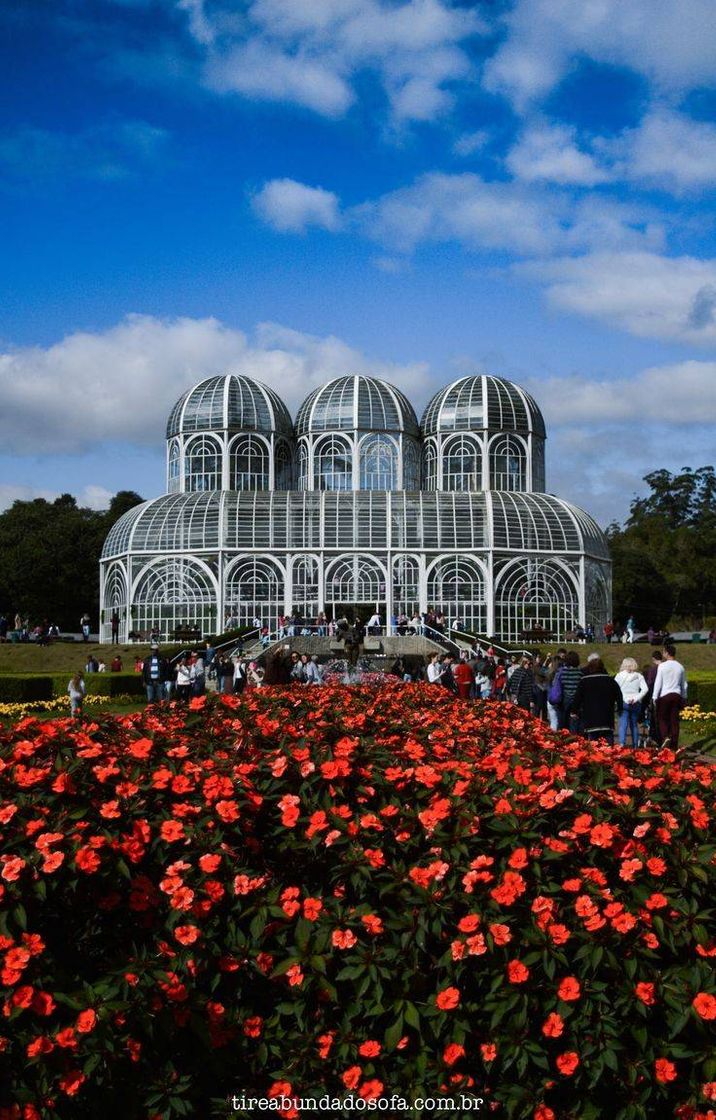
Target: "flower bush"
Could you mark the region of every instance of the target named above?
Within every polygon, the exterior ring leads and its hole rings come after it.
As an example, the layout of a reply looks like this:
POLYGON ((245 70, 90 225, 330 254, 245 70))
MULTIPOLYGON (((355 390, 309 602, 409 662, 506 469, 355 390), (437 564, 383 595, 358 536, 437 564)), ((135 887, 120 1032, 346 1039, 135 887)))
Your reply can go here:
POLYGON ((455 701, 437 687, 385 683, 377 688, 268 688, 77 724, 28 718, 0 734, 0 997, 0 1119, 233 1115, 226 1098, 241 1093, 269 1096, 353 1095, 367 1102, 397 1092, 406 1098, 466 1092, 483 1099, 486 1114, 535 1120, 662 1117, 714 1120, 716 1105, 714 941, 709 938, 714 892, 714 845, 710 839, 714 760, 608 747, 550 731, 511 705, 455 701))

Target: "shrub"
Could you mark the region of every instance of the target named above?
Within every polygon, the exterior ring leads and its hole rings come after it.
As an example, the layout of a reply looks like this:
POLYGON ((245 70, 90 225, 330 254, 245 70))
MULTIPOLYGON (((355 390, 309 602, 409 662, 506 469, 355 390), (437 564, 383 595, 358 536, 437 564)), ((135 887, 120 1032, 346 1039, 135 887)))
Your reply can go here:
POLYGON ((455 701, 437 687, 393 684, 378 688, 266 689, 85 722, 25 720, 0 736, 1 919, 2 994, 7 1017, 0 1029, 0 1116, 33 1120, 49 1099, 51 1117, 230 1115, 231 1093, 421 1097, 466 1092, 484 1099, 486 1111, 514 1118, 708 1117, 716 1070, 710 1049, 716 1013, 712 942, 707 929, 714 895, 714 846, 708 835, 715 769, 713 760, 622 749, 551 732, 510 705, 455 701))
POLYGON ((45 675, 33 675, 7 674, 0 676, 0 703, 19 703, 50 699, 53 694, 53 681, 51 676, 45 675))

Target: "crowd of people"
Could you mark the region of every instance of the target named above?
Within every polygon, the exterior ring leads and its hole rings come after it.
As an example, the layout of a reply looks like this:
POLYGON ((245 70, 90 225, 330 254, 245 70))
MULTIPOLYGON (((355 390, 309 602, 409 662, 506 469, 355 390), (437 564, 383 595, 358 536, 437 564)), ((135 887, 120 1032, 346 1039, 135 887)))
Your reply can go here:
POLYGON ((675 647, 667 643, 662 650, 653 650, 649 664, 640 669, 635 658, 625 657, 616 676, 610 676, 597 652, 589 654, 583 666, 576 650, 559 649, 553 656, 512 654, 508 659, 496 657, 493 650, 463 651, 460 656, 436 653, 430 658, 426 673, 428 683, 442 686, 463 699, 507 699, 549 724, 552 729, 578 732, 589 739, 605 739, 613 744, 616 719, 619 743, 635 747, 647 741, 669 742, 672 747, 678 746, 680 713, 686 703, 687 685, 685 670, 677 660, 675 647))

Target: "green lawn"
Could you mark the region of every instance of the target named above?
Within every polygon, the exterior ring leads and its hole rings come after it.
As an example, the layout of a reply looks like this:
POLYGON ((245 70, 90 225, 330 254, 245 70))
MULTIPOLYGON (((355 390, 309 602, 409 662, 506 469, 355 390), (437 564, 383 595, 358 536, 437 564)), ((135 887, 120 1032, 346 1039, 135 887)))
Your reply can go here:
MULTIPOLYGON (((149 652, 149 646, 136 644, 121 646, 112 646, 78 642, 72 643, 61 642, 47 646, 37 646, 33 643, 0 643, 0 673, 50 673, 73 672, 84 667, 91 651, 99 661, 101 657, 108 665, 118 651, 122 658, 124 671, 132 671, 136 657, 145 658, 149 652)), ((161 647, 168 650, 173 647, 161 647)))

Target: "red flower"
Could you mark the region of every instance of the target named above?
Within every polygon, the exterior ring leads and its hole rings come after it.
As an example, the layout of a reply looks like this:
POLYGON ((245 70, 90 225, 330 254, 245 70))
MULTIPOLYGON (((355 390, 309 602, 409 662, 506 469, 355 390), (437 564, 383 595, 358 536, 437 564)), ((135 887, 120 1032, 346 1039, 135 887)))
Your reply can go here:
POLYGON ((565 1076, 571 1076, 579 1065, 579 1058, 577 1053, 569 1051, 559 1055, 556 1059, 556 1065, 560 1073, 565 1076))
POLYGON ((569 976, 562 979, 558 988, 558 994, 559 998, 566 1002, 575 1001, 579 999, 581 994, 580 982, 574 976, 569 976))
POLYGON ((78 1069, 70 1071, 60 1078, 58 1083, 60 1088, 67 1096, 75 1096, 86 1079, 85 1075, 78 1069))
POLYGON ((464 933, 470 933, 475 931, 480 924, 480 915, 472 913, 463 917, 458 923, 458 929, 464 933))
POLYGON ((447 987, 439 992, 436 996, 435 1000, 437 1007, 441 1010, 451 1010, 457 1007, 460 1002, 460 990, 454 987, 447 987))
POLYGON ((79 848, 75 855, 75 863, 78 869, 83 871, 88 874, 92 874, 98 870, 101 862, 95 850, 87 846, 79 848))
POLYGON ((359 1089, 359 1096, 366 1100, 376 1100, 383 1094, 384 1086, 381 1081, 374 1079, 363 1083, 359 1089))
POLYGON ((312 921, 317 920, 323 908, 322 899, 309 897, 304 900, 303 905, 303 915, 307 920, 312 921))
POLYGON ((90 1033, 95 1027, 97 1021, 97 1017, 94 1009, 87 1009, 79 1012, 76 1023, 76 1028, 79 1033, 90 1033))
POLYGON ((3 865, 0 873, 0 877, 6 881, 11 882, 17 881, 23 869, 26 865, 26 861, 18 857, 3 857, 3 865))
POLYGON ((483 1043, 480 1047, 481 1054, 484 1061, 493 1061, 497 1055, 497 1048, 495 1044, 491 1043, 483 1043))
POLYGON ((507 944, 511 941, 512 937, 511 931, 507 925, 498 923, 489 924, 489 931, 496 945, 503 946, 507 944))
POLYGON ((675 1065, 667 1059, 660 1058, 655 1061, 654 1067, 656 1080, 662 1083, 667 1083, 676 1079, 677 1075, 677 1071, 675 1065))
POLYGON ((341 1078, 345 1087, 349 1090, 355 1089, 361 1078, 362 1074, 362 1070, 360 1066, 354 1065, 344 1072, 341 1078))
POLYGON ((243 1026, 243 1032, 246 1037, 257 1038, 261 1036, 263 1027, 263 1020, 261 1016, 255 1016, 245 1019, 243 1026))
POLYGON ((200 929, 196 926, 191 924, 176 926, 174 930, 174 935, 177 941, 183 945, 189 945, 194 943, 199 937, 201 933, 200 929))
POLYGON ((362 1057, 369 1058, 377 1057, 381 1051, 381 1046, 379 1042, 375 1040, 368 1040, 359 1046, 358 1052, 362 1057))
POLYGON ((183 824, 173 819, 163 821, 160 830, 161 838, 167 842, 174 842, 185 838, 185 833, 183 824))
POLYGON ((590 841, 592 845, 606 848, 610 847, 616 834, 616 830, 608 824, 604 823, 600 823, 591 829, 589 836, 590 841))
POLYGON ((331 940, 334 947, 341 949, 348 949, 354 946, 357 941, 355 934, 350 930, 342 930, 338 929, 333 931, 331 940))
POLYGON ((446 1065, 450 1066, 454 1065, 457 1061, 465 1055, 465 1050, 462 1045, 455 1043, 450 1043, 445 1049, 443 1053, 443 1060, 446 1065))
POLYGON ((648 1006, 655 1005, 655 984, 648 982, 638 982, 634 990, 638 999, 648 1006))
POLYGON ((564 1022, 559 1014, 552 1012, 548 1016, 542 1026, 542 1033, 549 1038, 557 1038, 561 1036, 564 1030, 564 1022))
POLYGON ((523 983, 529 978, 530 970, 523 963, 516 959, 514 959, 508 963, 507 970, 508 980, 512 983, 523 983))
POLYGON ((368 932, 373 935, 377 935, 383 933, 384 929, 382 921, 380 918, 372 914, 370 914, 361 916, 361 921, 368 932))
POLYGON ((705 1020, 716 1020, 716 997, 712 994, 701 992, 696 995, 692 1001, 692 1005, 700 1017, 705 1020))

